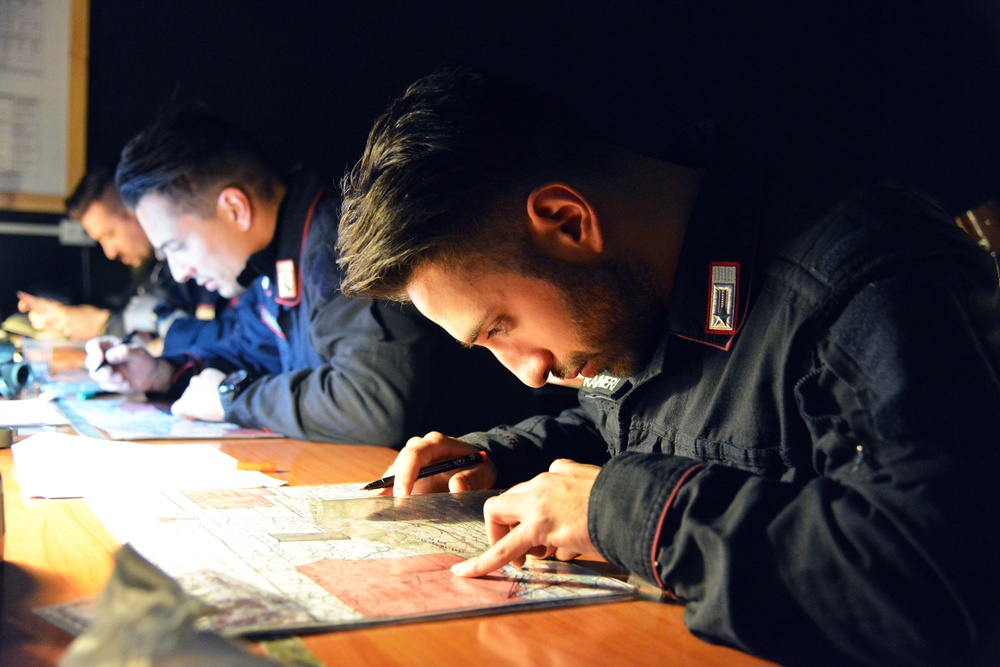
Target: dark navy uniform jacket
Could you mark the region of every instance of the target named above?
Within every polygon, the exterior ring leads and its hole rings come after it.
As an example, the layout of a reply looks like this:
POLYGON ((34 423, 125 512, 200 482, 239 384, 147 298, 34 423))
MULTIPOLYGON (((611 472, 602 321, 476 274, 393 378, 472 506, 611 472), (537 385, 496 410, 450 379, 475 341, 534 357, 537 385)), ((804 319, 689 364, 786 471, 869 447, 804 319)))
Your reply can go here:
POLYGON ((518 382, 489 354, 470 355, 457 342, 411 307, 367 300, 350 300, 342 297, 335 245, 339 220, 339 198, 311 175, 303 174, 293 179, 280 208, 273 243, 251 257, 241 280, 254 280, 233 311, 238 323, 232 335, 211 346, 194 347, 170 359, 179 366, 174 393, 206 366, 228 371, 247 368, 256 380, 235 397, 225 419, 244 426, 264 428, 292 438, 344 443, 402 446, 407 438, 435 429, 454 434, 519 420, 537 410, 532 391, 518 382), (282 294, 277 281, 283 280, 291 290, 282 294), (292 272, 277 270, 279 261, 292 272))
POLYGON ((786 664, 999 664, 1000 557, 1000 306, 995 265, 943 212, 914 194, 886 187, 857 192, 828 207, 784 205, 763 188, 759 169, 741 164, 703 135, 677 150, 689 164, 707 168, 684 243, 661 341, 646 368, 634 378, 590 378, 580 393, 580 406, 560 414, 462 438, 490 450, 504 487, 541 472, 558 456, 602 465, 589 502, 589 536, 602 555, 660 587, 685 605, 685 621, 693 634, 786 664))

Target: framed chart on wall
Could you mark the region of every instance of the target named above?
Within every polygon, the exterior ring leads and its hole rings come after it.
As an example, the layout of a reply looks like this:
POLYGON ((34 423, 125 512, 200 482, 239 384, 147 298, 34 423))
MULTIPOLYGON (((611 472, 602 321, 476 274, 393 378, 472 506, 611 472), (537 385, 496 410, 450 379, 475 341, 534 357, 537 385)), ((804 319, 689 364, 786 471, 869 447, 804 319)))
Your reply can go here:
POLYGON ((89 40, 89 0, 0 0, 0 209, 49 213, 62 213, 66 196, 82 176, 85 165, 87 76, 89 40))

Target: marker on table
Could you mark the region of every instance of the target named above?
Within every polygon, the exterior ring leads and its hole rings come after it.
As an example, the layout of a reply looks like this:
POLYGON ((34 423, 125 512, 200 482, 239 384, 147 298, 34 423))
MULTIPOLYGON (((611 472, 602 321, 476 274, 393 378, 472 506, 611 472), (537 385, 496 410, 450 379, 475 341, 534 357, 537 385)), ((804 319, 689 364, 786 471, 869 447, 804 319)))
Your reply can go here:
POLYGON ((274 473, 278 472, 276 462, 252 461, 237 461, 237 470, 255 471, 267 473, 274 473))
MULTIPOLYGON (((420 468, 417 477, 418 479, 449 471, 472 467, 481 464, 487 460, 487 456, 485 451, 481 451, 455 459, 434 464, 420 468)), ((364 485, 361 490, 372 490, 388 488, 393 485, 395 476, 387 476, 364 485)))
MULTIPOLYGON (((132 342, 136 335, 137 335, 138 331, 132 331, 125 335, 122 339, 115 347, 119 345, 127 345, 132 342)), ((109 364, 105 353, 105 356, 101 363, 94 369, 96 371, 101 369, 109 364)))

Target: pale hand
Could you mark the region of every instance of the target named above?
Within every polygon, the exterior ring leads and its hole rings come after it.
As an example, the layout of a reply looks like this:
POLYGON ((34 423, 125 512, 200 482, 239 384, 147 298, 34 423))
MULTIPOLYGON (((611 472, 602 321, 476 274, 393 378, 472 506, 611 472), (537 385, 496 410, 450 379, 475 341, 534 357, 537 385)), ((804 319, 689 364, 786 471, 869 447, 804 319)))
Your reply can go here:
POLYGON ((492 546, 481 555, 457 564, 451 568, 454 574, 471 577, 483 576, 509 563, 518 567, 523 565, 527 555, 542 558, 552 556, 566 561, 581 554, 597 554, 589 536, 588 523, 588 508, 590 493, 600 469, 598 466, 581 464, 565 459, 560 459, 553 462, 549 470, 524 483, 516 485, 504 493, 486 500, 484 511, 487 533, 492 546))
POLYGON ((126 394, 149 392, 162 392, 169 389, 174 368, 165 360, 151 356, 144 348, 121 345, 121 339, 113 336, 102 336, 89 340, 85 345, 86 356, 85 363, 92 379, 98 382, 103 390, 126 394), (100 366, 106 360, 107 364, 100 366))
POLYGON ((214 422, 221 422, 225 420, 225 412, 218 391, 218 387, 227 375, 220 370, 212 368, 206 368, 199 374, 191 378, 187 388, 178 400, 171 405, 171 412, 177 416, 190 419, 214 422))
MULTIPOLYGON (((421 467, 475 453, 481 450, 463 441, 433 431, 424 436, 410 438, 383 476, 395 475, 395 480, 391 492, 394 496, 407 496, 414 492, 422 493, 443 492, 462 492, 492 488, 496 480, 496 470, 490 460, 473 468, 442 473, 433 476, 417 479, 417 475, 421 467)), ((380 495, 387 495, 391 491, 387 488, 380 495)))
POLYGON ((27 313, 30 324, 37 330, 55 333, 74 341, 85 341, 102 334, 110 316, 110 311, 90 305, 67 305, 55 300, 39 297, 23 292, 18 292, 18 311, 27 313))

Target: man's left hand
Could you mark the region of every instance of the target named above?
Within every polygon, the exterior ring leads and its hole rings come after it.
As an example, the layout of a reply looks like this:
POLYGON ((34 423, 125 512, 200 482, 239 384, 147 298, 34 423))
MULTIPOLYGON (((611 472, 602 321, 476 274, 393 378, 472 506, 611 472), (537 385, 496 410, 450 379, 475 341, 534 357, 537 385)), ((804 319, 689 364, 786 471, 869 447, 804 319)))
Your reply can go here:
POLYGON ((218 392, 218 387, 227 375, 221 369, 207 368, 192 378, 181 397, 171 405, 171 411, 174 415, 190 419, 214 422, 221 422, 225 420, 225 413, 218 392))
POLYGON ((596 550, 590 540, 587 515, 590 493, 600 468, 596 466, 581 464, 565 459, 552 462, 548 472, 511 488, 503 494, 487 499, 484 508, 486 527, 492 546, 483 554, 452 566, 452 572, 458 575, 471 577, 482 576, 509 563, 518 567, 524 564, 526 556, 559 558, 565 561, 581 554, 596 554, 596 550))

